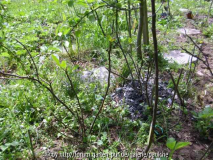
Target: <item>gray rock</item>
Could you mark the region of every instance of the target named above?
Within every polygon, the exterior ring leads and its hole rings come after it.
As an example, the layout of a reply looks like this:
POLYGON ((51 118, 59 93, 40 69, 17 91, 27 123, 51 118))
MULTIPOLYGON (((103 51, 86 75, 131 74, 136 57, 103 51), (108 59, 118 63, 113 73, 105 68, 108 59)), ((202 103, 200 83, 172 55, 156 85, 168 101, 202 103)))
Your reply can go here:
POLYGON ((190 35, 196 35, 201 34, 200 30, 193 29, 187 28, 181 28, 177 30, 177 32, 185 35, 185 34, 190 35))
POLYGON ((164 54, 164 58, 168 60, 170 62, 175 62, 181 65, 188 64, 191 60, 192 59, 192 63, 193 62, 197 60, 197 58, 193 57, 193 59, 192 56, 186 53, 181 53, 181 51, 179 50, 174 50, 169 53, 164 54))
POLYGON ((179 11, 183 13, 186 13, 190 11, 189 9, 180 8, 179 11))
MULTIPOLYGON (((108 77, 109 73, 107 69, 104 67, 98 67, 100 68, 95 68, 90 71, 83 71, 82 75, 81 76, 81 80, 83 80, 85 82, 100 82, 100 83, 102 86, 108 83, 108 77)), ((111 82, 114 82, 115 81, 115 77, 111 72, 110 77, 111 82)))
POLYGON ((83 71, 82 74, 81 78, 83 81, 87 81, 91 82, 92 80, 92 76, 93 72, 89 71, 83 71))

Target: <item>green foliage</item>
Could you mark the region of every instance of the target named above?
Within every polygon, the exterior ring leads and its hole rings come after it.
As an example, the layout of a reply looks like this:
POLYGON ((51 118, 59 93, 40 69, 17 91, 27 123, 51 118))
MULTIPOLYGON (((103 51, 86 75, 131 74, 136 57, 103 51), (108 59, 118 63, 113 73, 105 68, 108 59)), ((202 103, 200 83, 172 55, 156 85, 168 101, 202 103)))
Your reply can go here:
MULTIPOLYGON (((108 65, 108 51, 109 43, 113 43, 111 57, 111 62, 112 70, 122 76, 116 84, 124 82, 122 78, 129 78, 131 73, 129 67, 131 68, 133 76, 136 75, 133 60, 138 65, 141 64, 136 58, 137 21, 137 15, 132 13, 132 28, 130 37, 127 23, 128 13, 124 11, 123 8, 128 8, 128 1, 121 0, 118 4, 113 0, 104 2, 95 0, 35 0, 31 1, 27 0, 2 0, 0 3, 0 71, 19 76, 9 80, 1 74, 0 83, 0 159, 32 159, 30 151, 30 144, 28 134, 31 130, 33 145, 37 150, 40 147, 50 148, 54 146, 53 140, 61 141, 69 145, 61 148, 67 152, 81 151, 99 153, 120 152, 123 145, 131 151, 139 147, 143 147, 147 140, 151 118, 151 109, 144 110, 144 115, 149 117, 147 121, 135 120, 131 120, 129 112, 126 105, 119 105, 111 99, 110 92, 106 97, 104 104, 103 101, 106 90, 106 83, 104 86, 96 81, 89 83, 83 81, 80 77, 82 70, 89 70, 90 66, 108 65), (118 12, 118 28, 115 28, 115 22, 116 8, 122 10, 118 12), (117 29, 120 40, 120 44, 117 41, 115 33, 117 29), (98 116, 90 133, 91 124, 93 123, 96 116, 98 116), (124 55, 127 57, 130 66, 126 63, 124 55), (76 142, 70 142, 70 139, 75 139, 76 142), (100 109, 103 102, 103 109, 100 109), (100 111, 100 116, 96 115, 100 111), (82 128, 86 130, 82 133, 82 128), (123 47, 121 51, 120 45, 123 47), (34 82, 33 78, 37 78, 34 82), (80 123, 84 122, 84 126, 80 123)), ((157 27, 162 34, 158 34, 159 38, 159 70, 172 69, 177 72, 179 68, 177 64, 169 64, 163 57, 163 53, 168 50, 177 47, 172 45, 176 40, 173 33, 170 33, 172 29, 182 27, 181 20, 181 16, 174 15, 172 19, 162 19, 158 18, 157 27), (161 36, 167 40, 166 45, 161 36)), ((212 130, 211 111, 208 110, 197 115, 196 127, 203 135, 208 136, 210 128, 212 130)), ((172 152, 187 145, 187 142, 177 142, 173 139, 169 139, 167 143, 172 152)), ((180 92, 182 96, 186 96, 186 83, 180 82, 180 92)), ((148 56, 144 53, 144 62, 153 61, 153 53, 148 56)), ((137 6, 140 1, 129 1, 132 7, 137 6)), ((211 35, 212 26, 203 34, 211 35)), ((143 77, 147 69, 146 64, 142 68, 143 77)), ((154 46, 144 46, 151 52, 154 46)), ((175 9, 179 7, 178 4, 171 2, 175 9)), ((179 2, 184 6, 192 2, 179 2)), ((112 91, 113 87, 108 90, 112 91)), ((158 6, 162 4, 157 3, 158 6)))
POLYGON ((150 125, 146 123, 142 123, 142 124, 138 132, 138 136, 136 137, 138 137, 137 142, 138 144, 143 146, 146 142, 148 138, 149 130, 150 125))
POLYGON ((212 24, 207 27, 209 28, 204 29, 203 33, 206 37, 211 38, 212 38, 213 34, 213 24, 212 24))
POLYGON ((207 107, 205 108, 201 111, 197 113, 195 112, 193 112, 194 117, 196 121, 194 123, 195 129, 199 131, 200 135, 201 138, 206 139, 210 136, 210 132, 211 134, 213 130, 213 120, 212 122, 213 116, 213 109, 211 107, 207 107))

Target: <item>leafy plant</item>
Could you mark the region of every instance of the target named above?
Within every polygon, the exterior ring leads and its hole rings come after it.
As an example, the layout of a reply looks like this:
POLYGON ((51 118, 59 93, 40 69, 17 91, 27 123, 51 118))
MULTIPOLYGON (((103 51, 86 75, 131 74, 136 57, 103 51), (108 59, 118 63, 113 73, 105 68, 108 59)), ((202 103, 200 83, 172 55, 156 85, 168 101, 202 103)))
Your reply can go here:
POLYGON ((190 142, 178 142, 173 138, 168 138, 166 144, 166 146, 170 149, 169 160, 171 160, 173 155, 176 150, 183 148, 191 144, 190 142))
POLYGON ((194 123, 195 128, 199 131, 201 138, 205 138, 203 139, 209 138, 207 137, 211 135, 210 134, 213 130, 213 109, 210 107, 206 107, 204 110, 197 113, 195 112, 193 112, 194 117, 196 121, 194 123))
POLYGON ((213 35, 213 24, 211 24, 208 28, 204 29, 203 33, 206 37, 211 38, 213 35))

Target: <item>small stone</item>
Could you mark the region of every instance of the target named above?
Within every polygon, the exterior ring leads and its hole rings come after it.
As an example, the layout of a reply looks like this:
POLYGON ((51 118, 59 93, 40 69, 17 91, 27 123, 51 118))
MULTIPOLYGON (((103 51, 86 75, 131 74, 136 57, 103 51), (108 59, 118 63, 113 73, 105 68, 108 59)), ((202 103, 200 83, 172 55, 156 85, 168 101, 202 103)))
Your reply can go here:
POLYGON ((170 104, 172 104, 172 99, 170 97, 168 100, 169 105, 170 104))
POLYGON ((179 11, 183 13, 185 13, 189 12, 189 9, 180 8, 179 11))
POLYGON ((197 71, 197 75, 201 76, 205 76, 204 75, 201 71, 197 71))
POLYGON ((185 34, 190 35, 196 35, 201 34, 200 30, 193 29, 187 28, 181 28, 177 30, 177 32, 185 35, 185 34))

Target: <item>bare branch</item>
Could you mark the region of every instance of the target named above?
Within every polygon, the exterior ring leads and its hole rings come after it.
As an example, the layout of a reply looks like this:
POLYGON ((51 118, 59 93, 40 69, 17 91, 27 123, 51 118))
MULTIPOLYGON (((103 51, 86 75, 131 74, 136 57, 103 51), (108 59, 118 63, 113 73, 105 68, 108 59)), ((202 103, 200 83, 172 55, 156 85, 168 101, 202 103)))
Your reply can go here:
POLYGON ((90 128, 89 134, 91 134, 93 128, 96 121, 102 110, 103 109, 106 98, 107 97, 110 86, 110 81, 111 67, 111 56, 112 44, 110 41, 108 53, 109 68, 108 81, 108 85, 105 93, 104 98, 97 114, 95 117, 95 118, 90 128))

